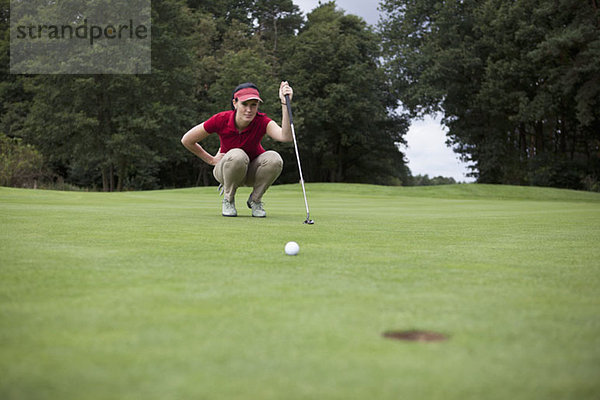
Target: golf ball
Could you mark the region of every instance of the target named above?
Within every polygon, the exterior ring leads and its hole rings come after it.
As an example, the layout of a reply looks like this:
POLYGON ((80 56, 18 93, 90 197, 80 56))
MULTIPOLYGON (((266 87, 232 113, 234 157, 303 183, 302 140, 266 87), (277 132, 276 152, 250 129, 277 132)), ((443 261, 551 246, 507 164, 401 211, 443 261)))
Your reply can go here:
POLYGON ((289 242, 285 244, 285 253, 288 255, 297 255, 299 251, 299 246, 296 242, 292 241, 289 242))

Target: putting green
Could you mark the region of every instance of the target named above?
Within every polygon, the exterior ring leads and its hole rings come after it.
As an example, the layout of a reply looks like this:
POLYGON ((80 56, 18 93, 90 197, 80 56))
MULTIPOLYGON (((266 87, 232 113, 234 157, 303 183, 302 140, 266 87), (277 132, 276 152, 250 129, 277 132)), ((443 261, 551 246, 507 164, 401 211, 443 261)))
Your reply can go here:
POLYGON ((600 194, 564 190, 483 185, 461 185, 410 188, 336 184, 308 184, 307 191, 313 225, 307 225, 300 185, 274 186, 264 198, 267 219, 253 219, 245 205, 248 189, 239 190, 237 219, 220 217, 220 200, 214 188, 118 193, 53 192, 0 188, 0 399, 453 399, 595 399, 600 391, 600 194), (387 331, 418 329, 440 333, 449 339, 430 343, 400 341, 382 337, 387 331), (287 241, 299 242, 300 254, 294 258, 283 253, 287 241))

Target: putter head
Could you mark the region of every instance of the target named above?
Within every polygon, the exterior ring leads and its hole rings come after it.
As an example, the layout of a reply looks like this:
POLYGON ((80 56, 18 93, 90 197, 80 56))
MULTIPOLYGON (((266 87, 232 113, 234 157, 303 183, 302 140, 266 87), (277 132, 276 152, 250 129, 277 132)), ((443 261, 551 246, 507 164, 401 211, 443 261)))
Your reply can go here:
POLYGON ((304 222, 304 224, 308 224, 310 225, 314 224, 314 221, 307 218, 304 222))

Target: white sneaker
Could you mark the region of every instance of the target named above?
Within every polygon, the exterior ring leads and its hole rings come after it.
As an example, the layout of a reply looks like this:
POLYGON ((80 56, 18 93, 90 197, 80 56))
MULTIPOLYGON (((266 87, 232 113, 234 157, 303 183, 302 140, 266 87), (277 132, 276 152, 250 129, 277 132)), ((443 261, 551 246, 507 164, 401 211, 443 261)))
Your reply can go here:
POLYGON ((251 201, 251 196, 248 198, 247 205, 250 209, 251 208, 253 217, 263 218, 266 217, 266 213, 263 207, 263 203, 261 202, 256 202, 252 200, 251 201))
POLYGON ((234 201, 231 202, 225 199, 223 199, 222 204, 222 215, 226 217, 236 217, 237 215, 237 210, 236 210, 234 201))

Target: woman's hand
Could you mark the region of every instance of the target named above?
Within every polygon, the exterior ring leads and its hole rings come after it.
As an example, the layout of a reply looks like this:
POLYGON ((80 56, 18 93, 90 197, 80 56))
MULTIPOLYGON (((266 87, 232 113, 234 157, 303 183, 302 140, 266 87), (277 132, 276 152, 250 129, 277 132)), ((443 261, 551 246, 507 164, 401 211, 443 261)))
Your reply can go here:
POLYGON ((216 166, 220 160, 224 157, 225 153, 218 152, 213 158, 211 165, 216 166))
POLYGON ((266 134, 276 141, 285 142, 290 142, 293 140, 293 136, 291 128, 291 122, 286 107, 287 104, 285 96, 288 95, 290 102, 293 96, 293 91, 288 82, 286 81, 282 81, 279 90, 279 95, 282 106, 282 124, 281 128, 275 121, 268 122, 266 134))
POLYGON ((282 104, 286 104, 286 102, 285 95, 289 95, 290 101, 293 97, 293 91, 291 87, 287 81, 282 81, 280 85, 279 92, 279 96, 282 104))

